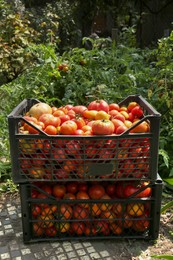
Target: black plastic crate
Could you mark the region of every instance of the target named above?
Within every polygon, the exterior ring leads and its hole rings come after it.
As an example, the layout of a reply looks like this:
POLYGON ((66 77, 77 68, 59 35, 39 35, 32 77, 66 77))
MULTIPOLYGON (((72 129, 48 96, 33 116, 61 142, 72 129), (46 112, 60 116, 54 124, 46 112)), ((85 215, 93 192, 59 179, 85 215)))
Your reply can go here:
POLYGON ((12 175, 15 183, 21 183, 37 181, 55 181, 59 180, 63 181, 84 179, 85 181, 90 180, 97 180, 97 181, 118 179, 125 180, 143 179, 150 180, 156 180, 158 169, 158 150, 159 142, 160 114, 143 98, 137 95, 133 95, 128 97, 118 104, 121 106, 126 105, 130 102, 135 101, 144 109, 144 116, 137 124, 146 121, 150 123, 150 132, 144 133, 128 133, 136 126, 133 126, 121 135, 101 136, 70 136, 62 135, 50 136, 41 131, 38 135, 25 134, 21 134, 19 130, 21 124, 26 121, 21 117, 28 111, 31 106, 39 101, 34 99, 24 100, 14 109, 8 117, 11 158, 12 164, 12 175))
MULTIPOLYGON (((95 196, 89 192, 90 186, 97 183, 87 182, 82 182, 83 188, 84 190, 84 185, 87 185, 87 190, 83 199, 81 199, 85 192, 79 194, 79 189, 74 193, 70 195, 66 192, 66 197, 54 197, 50 191, 54 189, 60 194, 60 187, 55 187, 56 183, 46 183, 32 184, 20 184, 21 205, 23 229, 23 239, 25 243, 29 243, 43 241, 68 240, 83 239, 81 240, 94 239, 115 239, 119 238, 148 239, 157 239, 159 232, 162 185, 162 181, 159 177, 155 182, 151 182, 145 189, 140 188, 137 193, 125 198, 120 198, 114 195, 110 196, 105 193, 100 199, 92 199, 91 196, 95 196), (140 193, 149 188, 152 190, 150 196, 144 197, 139 196, 140 193), (89 199, 85 196, 89 194, 89 199)), ((111 182, 103 182, 102 184, 99 182, 105 190, 111 182)), ((122 180, 118 183, 125 184, 122 180)), ((61 183, 58 185, 66 185, 61 183)))

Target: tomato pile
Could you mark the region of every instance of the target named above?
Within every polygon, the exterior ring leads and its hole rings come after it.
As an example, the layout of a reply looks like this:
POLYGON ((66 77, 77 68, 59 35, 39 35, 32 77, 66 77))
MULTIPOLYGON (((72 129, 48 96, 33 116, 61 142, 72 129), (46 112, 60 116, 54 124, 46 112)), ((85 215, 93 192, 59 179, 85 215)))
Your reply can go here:
POLYGON ((95 179, 99 178, 104 179, 127 178, 147 178, 149 173, 150 149, 150 136, 145 137, 142 135, 136 138, 134 133, 148 133, 150 126, 148 121, 140 120, 144 118, 144 109, 136 102, 131 102, 126 106, 121 106, 116 103, 109 104, 104 100, 94 101, 87 106, 81 105, 73 106, 69 104, 63 107, 52 107, 45 103, 37 103, 30 108, 23 116, 19 130, 20 133, 26 136, 34 135, 34 138, 23 138, 19 139, 19 146, 20 154, 19 158, 20 170, 20 174, 33 179, 60 180, 70 178, 91 179, 95 179), (113 165, 112 168, 106 168, 104 173, 103 168, 109 164, 113 165), (123 137, 126 130, 130 136, 130 138, 123 137), (40 138, 41 134, 45 133, 44 138, 40 138))
POLYGON ((152 194, 152 188, 150 184, 145 182, 101 182, 85 182, 70 181, 72 182, 60 183, 36 183, 32 186, 31 197, 31 206, 33 229, 34 236, 60 237, 64 234, 68 236, 82 235, 91 236, 102 235, 106 236, 113 235, 121 235, 122 233, 137 232, 142 232, 147 231, 150 225, 150 212, 151 202, 150 198, 152 194), (132 196, 133 200, 127 199, 132 196), (139 200, 139 198, 143 198, 143 200, 139 200))
POLYGON ((131 102, 126 106, 120 106, 116 103, 109 104, 104 100, 96 100, 91 102, 88 106, 80 105, 73 106, 69 104, 63 107, 52 107, 45 103, 41 102, 34 105, 29 109, 23 117, 25 120, 20 128, 20 133, 29 134, 38 134, 42 131, 49 135, 74 135, 81 136, 104 135, 119 135, 125 132, 130 128, 130 133, 144 133, 149 132, 150 128, 148 121, 143 121, 139 123, 140 119, 143 118, 144 114, 143 108, 136 102, 131 102), (26 123, 29 122, 30 124, 26 123))

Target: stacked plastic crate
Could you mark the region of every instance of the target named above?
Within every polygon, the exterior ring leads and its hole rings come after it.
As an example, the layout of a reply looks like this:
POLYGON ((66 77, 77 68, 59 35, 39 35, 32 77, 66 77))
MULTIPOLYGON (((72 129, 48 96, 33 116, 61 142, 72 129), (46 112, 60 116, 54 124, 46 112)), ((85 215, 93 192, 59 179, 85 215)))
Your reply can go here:
POLYGON ((25 243, 41 241, 78 239, 133 238, 156 239, 159 233, 160 213, 162 189, 162 181, 158 174, 158 157, 159 135, 160 115, 145 99, 138 95, 132 95, 122 101, 118 106, 126 106, 131 102, 135 101, 144 109, 144 115, 139 122, 147 121, 150 126, 150 132, 130 134, 128 130, 120 135, 102 136, 72 136, 60 135, 52 136, 42 133, 36 135, 20 132, 21 125, 26 122, 23 117, 33 104, 40 101, 32 99, 23 100, 11 113, 8 117, 13 179, 15 183, 19 183, 20 189, 23 229, 23 237, 25 243))

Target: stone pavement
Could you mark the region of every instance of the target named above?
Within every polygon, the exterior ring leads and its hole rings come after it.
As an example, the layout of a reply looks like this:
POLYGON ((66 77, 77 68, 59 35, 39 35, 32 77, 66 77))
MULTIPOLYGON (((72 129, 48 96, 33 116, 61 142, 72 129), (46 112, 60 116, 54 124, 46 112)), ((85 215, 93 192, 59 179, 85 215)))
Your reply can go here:
MULTIPOLYGON (((129 241, 106 240, 83 241, 77 240, 73 241, 47 242, 42 242, 30 244, 23 244, 23 237, 21 215, 21 209, 19 196, 14 196, 1 199, 0 204, 0 259, 5 260, 7 259, 22 260, 46 259, 51 260, 64 260, 68 259, 73 260, 79 260, 104 259, 109 260, 118 259, 116 260, 122 259, 127 260, 134 259, 139 259, 133 256, 134 254, 139 255, 141 250, 147 249, 149 242, 142 242, 143 247, 142 249, 138 243, 138 252, 131 251, 135 242, 131 240, 129 241)), ((145 258, 138 258, 143 259, 145 258)))

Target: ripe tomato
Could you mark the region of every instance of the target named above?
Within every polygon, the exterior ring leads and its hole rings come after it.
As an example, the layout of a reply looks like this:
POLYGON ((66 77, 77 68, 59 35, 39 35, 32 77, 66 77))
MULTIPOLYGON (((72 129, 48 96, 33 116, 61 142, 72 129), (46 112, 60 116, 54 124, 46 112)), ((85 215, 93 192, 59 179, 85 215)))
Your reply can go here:
POLYGON ((87 110, 89 109, 85 110, 82 114, 82 115, 85 119, 94 120, 95 120, 95 118, 98 112, 97 110, 87 110))
POLYGON ((95 120, 104 120, 102 119, 106 120, 109 120, 110 118, 110 114, 109 114, 104 111, 98 111, 95 117, 95 120))
POLYGON ((144 214, 139 217, 141 218, 134 219, 132 224, 132 228, 136 231, 144 232, 144 231, 148 229, 150 225, 149 214, 150 213, 146 212, 144 214))
POLYGON ((90 188, 89 186, 88 193, 91 199, 100 199, 105 193, 105 188, 100 184, 93 184, 90 188))
POLYGON ((121 226, 118 224, 114 222, 115 223, 111 223, 110 228, 113 233, 113 234, 118 235, 122 234, 123 230, 121 226))
POLYGON ((112 206, 112 212, 116 215, 121 215, 123 211, 123 207, 122 203, 118 202, 116 204, 115 202, 112 206))
POLYGON ((109 104, 109 111, 114 110, 115 110, 119 111, 119 107, 120 108, 118 104, 116 103, 113 103, 109 104))
POLYGON ((58 223, 56 226, 58 230, 62 233, 65 233, 69 231, 70 227, 70 223, 68 222, 60 222, 62 223, 58 223))
POLYGON ((53 213, 51 216, 51 214, 49 215, 42 215, 38 216, 38 220, 40 221, 37 222, 41 228, 49 228, 53 226, 54 224, 54 218, 53 213))
POLYGON ((106 187, 106 192, 109 196, 113 197, 111 196, 115 196, 116 188, 116 187, 115 183, 109 183, 106 187))
POLYGON ((78 190, 78 183, 74 181, 70 182, 69 181, 66 185, 66 192, 74 194, 76 194, 78 190))
POLYGON ((97 233, 101 234, 106 235, 106 236, 110 234, 110 230, 108 222, 107 222, 103 220, 98 220, 100 221, 96 221, 95 225, 96 227, 97 233))
POLYGON ((85 208, 80 206, 81 205, 76 205, 73 209, 73 218, 76 219, 80 220, 83 219, 88 219, 89 215, 89 210, 85 208))
POLYGON ((51 237, 55 237, 57 233, 57 230, 55 226, 51 226, 53 227, 46 228, 45 233, 47 236, 51 237))
POLYGON ((92 130, 93 134, 98 135, 112 135, 114 132, 114 123, 113 125, 112 121, 108 120, 96 120, 92 125, 92 130))
POLYGON ((67 157, 67 156, 64 149, 60 148, 56 148, 58 149, 52 149, 52 158, 54 159, 59 163, 63 162, 67 157))
POLYGON ((135 117, 140 118, 143 116, 143 109, 138 105, 136 106, 135 107, 131 109, 131 112, 135 117))
POLYGON ((101 215, 100 216, 101 218, 105 220, 109 223, 113 223, 115 220, 115 214, 110 210, 105 210, 107 211, 102 211, 101 215))
POLYGON ((91 211, 92 209, 91 214, 91 215, 95 217, 95 216, 99 216, 101 213, 102 212, 100 208, 99 204, 95 203, 91 205, 91 211))
POLYGON ((65 115, 65 114, 62 110, 58 109, 57 110, 53 112, 53 116, 55 117, 59 117, 65 115))
POLYGON ((65 122, 69 120, 70 120, 70 116, 66 114, 63 115, 59 117, 61 121, 61 125, 65 122))
POLYGON ((63 198, 64 199, 71 200, 75 200, 76 198, 75 194, 71 193, 66 193, 63 198))
POLYGON ((30 109, 28 113, 28 115, 34 117, 38 119, 42 114, 47 113, 52 114, 52 109, 48 104, 43 102, 39 102, 39 103, 33 105, 30 109))
MULTIPOLYGON (((90 198, 87 192, 85 191, 78 191, 76 195, 76 199, 83 200, 87 200, 87 202, 90 198)), ((89 204, 87 203, 80 203, 79 205, 85 208, 88 208, 89 206, 89 204)))
POLYGON ((39 134, 39 130, 36 129, 44 130, 42 129, 45 128, 41 125, 40 124, 39 122, 35 123, 33 122, 29 122, 32 123, 32 126, 28 125, 30 124, 25 123, 24 126, 24 131, 27 131, 31 134, 39 134))
POLYGON ((46 175, 45 168, 44 168, 40 166, 36 166, 33 168, 27 169, 29 170, 29 174, 31 178, 37 179, 41 179, 46 175))
POLYGON ((63 122, 60 128, 60 133, 64 135, 74 135, 76 128, 77 130, 77 125, 74 121, 70 120, 67 120, 69 121, 65 121, 64 124, 63 122))
POLYGON ((97 233, 96 227, 91 224, 92 223, 87 223, 85 228, 84 232, 86 236, 95 236, 97 233))
POLYGON ((43 114, 39 117, 39 121, 44 123, 44 125, 46 128, 49 124, 50 125, 57 127, 60 125, 61 121, 59 117, 56 117, 51 114, 43 114))
POLYGON ((32 216, 35 217, 36 217, 41 214, 41 210, 40 206, 36 205, 33 205, 32 208, 32 216))
POLYGON ((109 107, 108 103, 104 100, 96 100, 91 102, 90 102, 88 106, 88 110, 95 110, 99 111, 102 110, 106 112, 107 114, 109 111, 109 107))
POLYGON ((124 195, 126 198, 132 196, 134 195, 132 194, 138 193, 133 197, 140 198, 150 197, 151 195, 152 188, 148 186, 147 188, 148 183, 146 182, 144 183, 139 185, 131 184, 126 185, 126 187, 124 189, 124 195))
POLYGON ((77 153, 78 155, 80 150, 80 145, 77 141, 71 140, 67 142, 66 145, 66 153, 70 155, 74 155, 74 157, 77 153))
POLYGON ((104 200, 106 201, 99 203, 99 204, 101 211, 107 212, 105 211, 110 211, 112 207, 112 204, 110 203, 111 197, 105 193, 101 198, 102 202, 104 200))
POLYGON ((87 182, 79 182, 78 185, 78 191, 87 191, 88 190, 88 186, 87 182))
POLYGON ((57 135, 58 131, 56 127, 52 125, 48 125, 44 130, 44 132, 48 134, 49 135, 57 135))
POLYGON ((83 118, 81 117, 76 117, 72 119, 77 125, 78 130, 79 129, 82 129, 83 126, 86 125, 86 124, 83 118))
POLYGON ((128 215, 135 217, 142 216, 144 213, 145 207, 144 209, 144 204, 142 203, 137 202, 135 203, 136 202, 127 204, 126 209, 128 215))
POLYGON ((49 195, 53 194, 52 193, 52 187, 48 184, 43 184, 41 187, 41 189, 49 195))
POLYGON ((52 187, 52 192, 53 196, 57 197, 58 198, 63 198, 66 192, 66 188, 64 184, 54 184, 53 189, 52 187))
POLYGON ((73 214, 73 212, 72 207, 68 204, 61 204, 60 209, 60 218, 63 219, 71 219, 73 214))
POLYGON ((37 223, 33 223, 33 232, 35 236, 42 236, 44 233, 44 229, 37 223))
POLYGON ((74 110, 76 114, 82 115, 83 113, 87 108, 87 107, 82 105, 78 105, 76 106, 75 106, 72 108, 73 112, 74 110))
POLYGON ((82 235, 84 233, 85 229, 85 224, 82 222, 72 222, 71 226, 72 232, 73 232, 78 235, 82 235))

